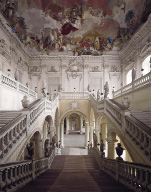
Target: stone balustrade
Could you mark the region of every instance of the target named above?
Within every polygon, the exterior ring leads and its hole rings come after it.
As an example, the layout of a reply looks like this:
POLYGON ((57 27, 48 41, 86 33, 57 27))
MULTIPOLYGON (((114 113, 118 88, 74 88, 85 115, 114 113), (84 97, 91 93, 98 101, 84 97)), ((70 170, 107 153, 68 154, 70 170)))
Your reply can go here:
POLYGON ((52 111, 56 106, 59 101, 59 97, 58 95, 54 101, 54 105, 52 101, 51 106, 52 107, 47 108, 48 102, 47 100, 41 100, 28 110, 23 111, 22 114, 15 119, 9 124, 8 124, 0 129, 0 162, 2 163, 6 161, 6 160, 13 150, 14 146, 17 145, 27 136, 31 129, 34 125, 39 119, 40 115, 44 114, 46 107, 48 111, 52 111))
POLYGON ((137 120, 130 115, 130 112, 126 112, 119 107, 113 103, 108 99, 103 100, 99 102, 95 101, 92 101, 95 99, 90 97, 93 97, 91 96, 89 97, 92 99, 90 99, 92 104, 98 113, 104 113, 111 118, 116 124, 117 122, 117 128, 121 131, 123 128, 123 134, 125 134, 131 140, 134 145, 135 143, 136 150, 140 150, 138 151, 140 154, 140 151, 143 157, 145 155, 147 161, 150 163, 151 159, 151 133, 149 128, 142 123, 137 120))
POLYGON ((5 87, 11 88, 22 93, 28 95, 26 96, 34 97, 32 98, 37 99, 37 93, 34 91, 30 89, 24 85, 12 78, 4 74, 0 71, 0 85, 7 86, 5 87))
POLYGON ((151 74, 149 71, 149 73, 137 79, 133 82, 125 86, 118 90, 113 93, 113 98, 116 98, 121 96, 127 93, 133 92, 139 89, 144 88, 147 86, 149 86, 151 83, 151 74))
POLYGON ((1 142, 0 149, 0 159, 5 159, 5 157, 13 147, 21 138, 25 137, 27 129, 26 122, 27 117, 25 115, 21 115, 15 119, 14 122, 12 122, 4 127, 0 129, 0 144, 1 142))
POLYGON ((101 169, 109 175, 115 179, 119 182, 123 184, 129 188, 137 192, 150 191, 151 189, 151 185, 150 181, 151 175, 151 167, 146 165, 139 164, 121 161, 113 160, 101 157, 101 153, 96 146, 95 148, 94 146, 94 155, 98 162, 101 169))
POLYGON ((60 94, 60 98, 63 99, 89 99, 89 93, 85 92, 63 92, 61 93, 60 94))
POLYGON ((122 125, 122 118, 121 111, 122 111, 119 107, 115 105, 111 102, 109 100, 105 100, 105 108, 108 113, 113 117, 120 126, 122 125))
POLYGON ((18 162, 6 164, 1 164, 0 167, 0 191, 14 191, 36 178, 39 175, 45 171, 50 168, 52 162, 55 156, 55 149, 52 149, 52 151, 50 157, 37 160, 18 162))
POLYGON ((57 95, 53 101, 46 100, 46 107, 45 105, 46 110, 50 110, 54 108, 54 106, 55 108, 59 101, 59 95, 57 95))
POLYGON ((148 160, 151 160, 151 133, 149 128, 143 125, 135 123, 135 119, 134 119, 130 116, 127 115, 125 118, 126 120, 126 133, 129 137, 133 143, 135 143, 141 151, 143 151, 144 154, 148 160))

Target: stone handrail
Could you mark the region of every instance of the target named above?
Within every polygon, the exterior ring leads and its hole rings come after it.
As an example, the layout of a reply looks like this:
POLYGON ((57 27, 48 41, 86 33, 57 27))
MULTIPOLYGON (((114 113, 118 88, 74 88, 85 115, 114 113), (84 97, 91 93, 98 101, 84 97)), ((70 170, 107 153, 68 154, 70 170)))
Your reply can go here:
POLYGON ((89 93, 85 92, 61 92, 60 94, 60 98, 63 99, 89 99, 89 93))
POLYGON ((46 110, 50 110, 54 108, 56 106, 59 101, 59 95, 57 95, 53 101, 47 100, 46 101, 46 110))
POLYGON ((34 179, 39 175, 48 169, 50 169, 51 164, 55 156, 55 149, 52 149, 52 151, 50 157, 37 160, 31 160, 27 161, 4 164, 0 165, 0 191, 7 191, 12 192, 10 191, 15 191, 19 188, 28 183, 34 179))
POLYGON ((145 88, 145 87, 150 85, 151 83, 151 72, 149 72, 149 73, 137 79, 133 82, 125 86, 118 90, 113 93, 113 98, 116 98, 123 95, 127 93, 129 93, 136 90, 141 88, 145 88))
POLYGON ((30 89, 24 85, 12 78, 4 74, 0 71, 0 85, 3 85, 9 87, 7 88, 11 88, 22 93, 28 95, 26 96, 30 96, 34 98, 35 99, 37 99, 37 93, 34 91, 30 89))
POLYGON ((114 104, 109 100, 105 100, 105 109, 114 119, 121 127, 122 122, 122 118, 121 111, 122 111, 118 106, 114 104))
MULTIPOLYGON (((13 151, 15 145, 19 145, 22 140, 23 139, 27 136, 31 129, 34 125, 39 119, 40 116, 45 112, 47 104, 47 102, 44 98, 44 100, 41 100, 28 110, 26 111, 22 111, 21 115, 16 118, 10 123, 0 129, 0 161, 1 163, 5 162, 8 157, 13 151)), ((54 101, 55 104, 54 105, 52 101, 52 107, 48 109, 46 109, 52 111, 53 109, 56 105, 59 100, 59 95, 54 101)))
POLYGON ((151 167, 146 165, 133 163, 128 162, 120 161, 104 158, 101 157, 101 152, 96 148, 98 147, 94 147, 94 155, 98 162, 101 169, 119 182, 123 184, 129 188, 137 192, 140 191, 150 191, 151 189, 151 185, 150 181, 151 175, 151 167))
POLYGON ((146 126, 137 121, 137 120, 129 115, 126 115, 125 117, 126 125, 126 129, 125 131, 126 133, 129 137, 133 143, 135 143, 137 147, 137 149, 140 149, 144 154, 149 161, 151 160, 151 133, 150 128, 149 128, 146 126))
POLYGON ((136 150, 140 150, 138 152, 143 156, 145 155, 147 161, 150 163, 151 157, 151 150, 150 152, 151 146, 151 135, 150 128, 145 125, 133 117, 131 116, 130 111, 125 111, 115 104, 108 99, 103 100, 99 102, 95 101, 96 102, 92 101, 92 96, 90 96, 92 105, 96 108, 98 113, 104 113, 111 118, 112 118, 113 121, 117 123, 117 128, 125 134, 124 138, 126 135, 132 142, 135 146, 136 150))

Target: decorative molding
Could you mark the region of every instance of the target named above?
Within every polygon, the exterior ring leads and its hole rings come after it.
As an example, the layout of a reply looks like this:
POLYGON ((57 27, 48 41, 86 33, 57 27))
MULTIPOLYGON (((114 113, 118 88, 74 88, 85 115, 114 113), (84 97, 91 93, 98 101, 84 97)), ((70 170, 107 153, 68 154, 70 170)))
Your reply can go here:
POLYGON ((4 39, 0 39, 0 54, 2 55, 8 60, 11 58, 10 51, 7 45, 6 44, 5 40, 4 39))
POLYGON ((29 69, 29 73, 41 73, 42 68, 39 66, 30 66, 29 69))
POLYGON ((134 49, 137 49, 135 48, 140 46, 139 45, 143 40, 146 36, 146 34, 149 34, 151 30, 151 14, 150 14, 147 21, 141 26, 139 30, 135 33, 127 44, 125 44, 125 45, 122 49, 119 54, 121 59, 124 60, 127 56, 131 55, 134 49))
POLYGON ((72 111, 74 109, 79 109, 79 103, 75 101, 74 101, 70 103, 72 111))
POLYGON ((117 76, 118 78, 118 82, 120 80, 121 72, 109 72, 109 79, 111 80, 113 76, 117 76))
POLYGON ((140 52, 140 57, 144 57, 143 58, 149 55, 151 55, 151 42, 147 41, 149 42, 146 42, 146 43, 143 47, 140 52))
POLYGON ((69 80, 70 75, 73 79, 77 79, 75 78, 79 77, 81 82, 82 77, 82 72, 67 72, 67 79, 69 80))

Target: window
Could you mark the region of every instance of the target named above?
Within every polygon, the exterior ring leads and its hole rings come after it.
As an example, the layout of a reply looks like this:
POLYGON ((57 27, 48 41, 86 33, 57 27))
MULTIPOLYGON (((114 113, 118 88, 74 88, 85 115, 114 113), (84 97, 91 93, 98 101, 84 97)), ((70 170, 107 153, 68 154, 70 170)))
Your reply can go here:
POLYGON ((142 70, 141 68, 142 74, 143 75, 145 75, 150 72, 151 56, 149 56, 143 61, 142 66, 142 70))
POLYGON ((126 76, 126 84, 130 84, 132 81, 132 70, 129 70, 126 76))

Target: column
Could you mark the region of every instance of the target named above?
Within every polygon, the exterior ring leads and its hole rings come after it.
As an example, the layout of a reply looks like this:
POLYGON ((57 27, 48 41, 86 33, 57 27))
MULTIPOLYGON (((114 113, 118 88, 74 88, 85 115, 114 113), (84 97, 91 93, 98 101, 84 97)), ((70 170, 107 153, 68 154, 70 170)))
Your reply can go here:
POLYGON ((59 143, 60 139, 60 128, 61 127, 57 126, 57 143, 59 143))
POLYGON ((82 134, 83 130, 82 132, 83 126, 83 117, 80 117, 80 134, 82 134))
POLYGON ((66 134, 69 134, 69 116, 67 116, 66 119, 66 134))
POLYGON ((35 139, 35 159, 38 159, 43 157, 42 143, 42 140, 40 139, 35 139))
POLYGON ((50 143, 52 143, 52 139, 54 135, 54 127, 50 127, 50 143))
POLYGON ((115 142, 117 142, 116 138, 116 134, 112 132, 113 133, 109 133, 107 136, 108 150, 108 158, 110 159, 114 159, 115 155, 115 142))
POLYGON ((101 134, 102 132, 102 137, 104 145, 105 150, 106 148, 106 138, 107 134, 106 136, 107 132, 107 124, 105 123, 102 124, 102 129, 101 134))
POLYGON ((64 123, 62 121, 61 126, 61 148, 64 148, 64 123))
POLYGON ((84 123, 86 124, 85 131, 85 148, 89 147, 88 146, 89 136, 89 122, 84 123))
POLYGON ((90 146, 92 143, 92 148, 93 146, 93 126, 90 126, 90 146))

